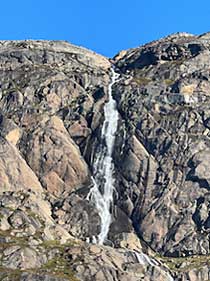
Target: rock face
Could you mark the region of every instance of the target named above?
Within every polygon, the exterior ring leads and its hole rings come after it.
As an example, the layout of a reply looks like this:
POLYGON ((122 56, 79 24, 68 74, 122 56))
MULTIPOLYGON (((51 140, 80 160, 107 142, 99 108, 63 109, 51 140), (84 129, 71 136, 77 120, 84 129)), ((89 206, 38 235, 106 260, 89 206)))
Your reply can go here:
MULTIPOLYGON (((180 256, 196 254, 209 254, 209 185, 208 157, 209 153, 209 130, 206 124, 208 119, 209 91, 209 41, 202 36, 198 37, 185 34, 177 34, 128 52, 115 63, 127 75, 116 88, 116 97, 123 120, 127 129, 127 141, 122 156, 128 164, 119 167, 119 177, 121 181, 125 180, 128 187, 122 184, 127 192, 131 190, 137 190, 135 201, 128 195, 133 203, 133 211, 131 215, 135 228, 146 242, 155 250, 167 256, 180 256), (135 187, 131 188, 130 180, 135 187)), ((117 154, 116 161, 120 161, 117 154)))
POLYGON ((210 174, 209 167, 210 145, 210 112, 209 108, 210 86, 210 34, 196 36, 186 33, 178 33, 134 49, 120 52, 112 61, 93 52, 61 41, 0 41, 0 244, 0 280, 48 280, 58 281, 73 280, 96 281, 159 280, 206 281, 210 279, 210 174), (94 159, 101 141, 101 131, 104 119, 103 108, 108 96, 111 61, 120 76, 120 80, 114 85, 113 90, 119 113, 119 124, 113 156, 115 168, 115 185, 114 202, 111 208, 112 220, 106 246, 93 245, 94 239, 100 232, 100 217, 94 204, 87 200, 87 196, 93 185, 92 176, 94 159))

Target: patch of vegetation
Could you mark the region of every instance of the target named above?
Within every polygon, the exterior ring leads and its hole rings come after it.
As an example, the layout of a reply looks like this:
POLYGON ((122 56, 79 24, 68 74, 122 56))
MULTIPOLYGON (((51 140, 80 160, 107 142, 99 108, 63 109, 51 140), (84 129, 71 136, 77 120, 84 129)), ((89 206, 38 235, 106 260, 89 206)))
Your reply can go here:
POLYGON ((150 71, 151 70, 153 69, 153 65, 149 65, 147 66, 142 67, 144 68, 138 69, 134 69, 133 72, 134 77, 141 76, 139 77, 143 77, 147 76, 150 71))
POLYGON ((65 278, 65 280, 74 281, 78 281, 78 280, 74 275, 74 274, 69 268, 69 266, 67 269, 68 264, 62 259, 57 259, 52 259, 41 268, 39 269, 33 269, 27 270, 13 269, 0 266, 0 281, 8 280, 15 281, 19 281, 21 277, 21 274, 25 272, 30 273, 38 274, 39 275, 43 275, 47 274, 47 275, 56 277, 61 278, 65 278))
POLYGON ((21 272, 22 271, 18 269, 14 269, 6 268, 0 266, 0 281, 6 280, 4 279, 7 278, 7 280, 18 281, 20 280, 21 272), (8 278, 9 276, 9 280, 8 278))
POLYGON ((172 64, 176 65, 180 65, 186 61, 186 59, 182 58, 183 59, 175 60, 171 61, 172 64))
POLYGON ((64 252, 66 248, 67 248, 78 245, 79 244, 75 241, 73 240, 66 242, 68 243, 61 244, 60 241, 56 240, 46 240, 39 246, 41 246, 47 249, 55 249, 55 248, 62 252, 64 252))
POLYGON ((170 270, 178 272, 184 272, 188 271, 192 269, 197 269, 201 268, 205 266, 210 266, 210 256, 199 256, 195 255, 197 256, 183 257, 178 258, 164 257, 159 257, 159 261, 160 260, 169 267, 170 270))
POLYGON ((175 81, 171 79, 165 79, 164 82, 167 86, 169 86, 173 85, 175 81))
POLYGON ((28 244, 28 237, 18 237, 11 235, 11 234, 10 230, 4 231, 0 230, 0 237, 7 238, 9 238, 9 241, 7 242, 1 242, 0 245, 0 250, 2 251, 9 247, 14 246, 20 246, 22 248, 26 247, 28 244))
POLYGON ((73 246, 78 245, 78 242, 71 240, 64 244, 61 244, 59 241, 55 240, 47 240, 49 241, 45 241, 40 245, 43 247, 48 250, 55 249, 56 249, 60 252, 57 255, 42 266, 41 270, 47 271, 49 274, 53 274, 54 276, 66 278, 69 280, 74 281, 78 281, 78 280, 74 275, 73 271, 71 269, 71 265, 67 258, 65 257, 66 249, 67 249, 73 246))
POLYGON ((61 245, 59 241, 57 240, 45 240, 41 245, 42 247, 47 248, 60 248, 61 245))
POLYGON ((145 77, 135 77, 134 76, 133 81, 139 85, 140 86, 146 86, 149 82, 153 81, 149 78, 145 77))
POLYGON ((54 276, 62 278, 62 277, 72 281, 78 281, 78 280, 74 275, 73 271, 70 269, 70 265, 68 261, 68 260, 61 256, 57 256, 59 257, 55 257, 47 262, 47 263, 43 265, 41 269, 54 275, 54 276))
MULTIPOLYGON (((74 281, 79 281, 74 275, 73 271, 71 269, 71 265, 65 254, 67 248, 77 245, 76 241, 70 241, 64 244, 60 244, 60 242, 56 240, 52 240, 50 241, 44 241, 40 246, 44 248, 47 252, 53 249, 53 250, 57 249, 58 251, 56 255, 40 268, 32 268, 28 270, 24 270, 16 269, 16 270, 4 268, 5 267, 0 267, 0 281, 6 279, 4 278, 9 278, 9 280, 16 281, 20 280, 20 276, 22 272, 28 272, 42 275, 46 274, 52 276, 63 278, 67 280, 74 281)), ((21 237, 12 237, 9 231, 0 231, 0 236, 14 238, 8 243, 0 243, 0 250, 3 251, 7 248, 14 245, 21 246, 28 246, 28 242, 27 238, 21 237)))
POLYGON ((29 209, 30 210, 26 210, 28 216, 29 216, 34 219, 39 221, 44 227, 45 223, 45 222, 43 218, 38 214, 34 212, 29 209))

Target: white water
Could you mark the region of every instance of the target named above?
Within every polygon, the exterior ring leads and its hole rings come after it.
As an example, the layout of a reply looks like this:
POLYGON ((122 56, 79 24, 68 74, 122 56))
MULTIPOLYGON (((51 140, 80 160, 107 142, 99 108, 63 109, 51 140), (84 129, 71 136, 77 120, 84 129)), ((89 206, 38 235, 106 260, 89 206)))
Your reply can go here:
MULTIPOLYGON (((143 253, 141 253, 134 251, 134 252, 139 264, 145 265, 149 265, 154 267, 157 266, 158 266, 158 264, 156 260, 151 258, 147 255, 143 253)), ((165 272, 165 277, 166 277, 165 281, 174 281, 173 277, 168 273, 170 272, 165 272)))
POLYGON ((143 253, 139 253, 135 251, 136 252, 134 252, 139 263, 144 265, 146 264, 150 264, 148 265, 154 266, 158 265, 156 261, 150 258, 150 257, 143 253))
MULTIPOLYGON (((103 244, 107 237, 112 218, 110 211, 111 205, 113 201, 114 181, 113 173, 114 169, 112 156, 115 139, 118 123, 118 112, 116 107, 116 103, 112 96, 112 87, 119 78, 119 74, 116 73, 112 67, 112 77, 111 82, 108 89, 109 101, 105 104, 104 109, 104 115, 105 119, 103 125, 101 135, 102 143, 99 147, 99 150, 96 156, 93 167, 93 175, 92 180, 94 184, 88 195, 87 199, 93 201, 95 204, 101 219, 101 231, 98 237, 92 236, 92 242, 94 243, 103 244)), ((158 264, 156 261, 145 254, 134 251, 134 253, 137 259, 138 263, 143 265, 158 266, 158 264)), ((166 272, 166 281, 175 281, 170 274, 166 272)))
POLYGON ((109 101, 105 104, 104 109, 104 115, 105 119, 103 125, 101 135, 102 143, 96 156, 93 167, 93 178, 92 178, 94 185, 89 194, 87 198, 94 202, 98 211, 101 221, 101 231, 96 239, 96 243, 103 244, 108 235, 109 229, 111 222, 111 215, 110 211, 111 205, 113 201, 114 181, 113 172, 114 168, 112 158, 112 154, 115 141, 115 135, 117 130, 118 122, 118 112, 116 107, 116 103, 112 96, 112 87, 120 76, 116 73, 113 68, 111 70, 112 74, 112 78, 108 90, 109 101))

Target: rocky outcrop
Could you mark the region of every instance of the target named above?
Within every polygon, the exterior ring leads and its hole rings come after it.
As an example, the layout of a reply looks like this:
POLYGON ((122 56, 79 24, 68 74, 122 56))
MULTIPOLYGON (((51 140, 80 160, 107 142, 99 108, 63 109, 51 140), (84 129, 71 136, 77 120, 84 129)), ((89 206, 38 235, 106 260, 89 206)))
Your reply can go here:
POLYGON ((198 36, 184 33, 178 33, 134 49, 120 52, 112 61, 120 75, 119 81, 114 85, 113 90, 120 116, 113 155, 115 167, 115 182, 114 203, 111 207, 112 221, 107 241, 104 246, 93 245, 95 238, 100 232, 100 217, 93 202, 86 199, 93 185, 92 178, 94 160, 101 143, 101 131, 104 118, 103 107, 107 99, 111 62, 107 59, 88 50, 60 41, 0 41, 0 178, 1 182, 0 197, 0 280, 74 280, 114 280, 118 281, 133 280, 180 280, 201 281, 208 280, 210 275, 209 266, 209 233, 210 225, 209 190, 210 176, 208 166, 210 147, 209 136, 210 122, 209 100, 210 78, 210 34, 198 36))
MULTIPOLYGON (((115 156, 119 179, 118 193, 120 197, 115 203, 129 215, 137 232, 152 249, 166 256, 173 257, 182 257, 194 255, 203 255, 208 261, 209 249, 209 185, 208 158, 209 144, 208 115, 209 93, 209 53, 210 43, 207 35, 203 36, 193 36, 186 34, 176 34, 135 49, 129 50, 122 56, 116 58, 116 64, 124 74, 122 79, 115 88, 115 97, 118 102, 118 107, 122 117, 122 122, 125 126, 118 138, 115 156), (129 202, 130 209, 129 214, 125 205, 125 200, 129 202)), ((194 268, 194 273, 189 273, 186 278, 193 280, 203 280, 208 279, 209 270, 202 272, 202 268, 198 270, 194 268)))
POLYGON ((133 281, 138 280, 171 280, 169 273, 162 268, 155 260, 150 260, 145 256, 140 253, 135 252, 124 249, 115 249, 108 247, 101 247, 94 245, 86 247, 75 247, 68 250, 68 253, 74 268, 77 277, 81 280, 87 281, 102 280, 120 280, 118 281, 131 280, 133 281), (82 264, 78 260, 78 256, 84 260, 82 264))
POLYGON ((85 162, 82 158, 79 150, 69 135, 61 119, 53 115, 49 120, 43 120, 38 128, 34 130, 27 143, 27 152, 26 159, 32 169, 36 172, 44 188, 52 194, 60 195, 64 192, 70 192, 72 189, 77 188, 88 182, 88 168, 85 162))
POLYGON ((17 191, 22 189, 25 190, 29 189, 33 190, 37 192, 41 192, 42 190, 41 184, 35 174, 26 163, 15 146, 9 141, 5 138, 1 138, 0 149, 1 153, 0 160, 0 172, 1 188, 1 192, 6 191, 17 191))
MULTIPOLYGON (((119 109, 125 122, 131 127, 127 130, 128 142, 124 149, 123 156, 128 164, 120 167, 119 173, 127 182, 131 181, 138 189, 136 208, 134 205, 132 214, 135 226, 145 240, 150 244, 152 248, 168 255, 181 255, 185 253, 204 254, 209 254, 208 233, 202 233, 195 221, 196 203, 201 196, 205 198, 208 191, 208 179, 205 158, 200 151, 207 156, 208 146, 208 133, 202 116, 208 104, 208 77, 203 74, 208 71, 208 62, 207 55, 209 44, 206 40, 185 34, 178 34, 127 52, 116 64, 124 73, 129 72, 129 77, 121 80, 121 84, 116 88, 116 97, 119 103, 119 109), (137 148, 136 141, 147 151, 137 159, 139 148, 137 148), (206 88, 201 86, 205 84, 206 88), (130 82, 126 82, 129 78, 130 82)), ((206 215, 205 222, 208 218, 208 210, 206 215)))

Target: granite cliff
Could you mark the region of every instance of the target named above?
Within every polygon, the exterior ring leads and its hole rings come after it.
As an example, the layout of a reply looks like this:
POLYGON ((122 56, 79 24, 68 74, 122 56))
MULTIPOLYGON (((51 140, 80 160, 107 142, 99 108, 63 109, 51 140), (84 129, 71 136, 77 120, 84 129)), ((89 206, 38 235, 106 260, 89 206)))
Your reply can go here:
POLYGON ((93 281, 137 281, 141 280, 150 281, 210 281, 210 172, 209 168, 210 146, 210 33, 197 36, 185 33, 177 33, 137 48, 122 51, 110 60, 89 50, 61 41, 0 41, 0 243, 0 280, 8 281, 16 280, 27 281, 31 280, 58 281, 72 280, 93 281), (97 244, 94 238, 98 236, 101 230, 101 218, 94 202, 87 198, 94 185, 93 178, 96 155, 104 143, 102 137, 102 129, 104 121, 104 106, 109 98, 109 87, 111 80, 111 67, 119 74, 119 78, 112 86, 112 94, 115 100, 119 117, 117 131, 112 155, 114 167, 114 187, 113 199, 110 210, 112 219, 107 238, 102 246, 97 244))

